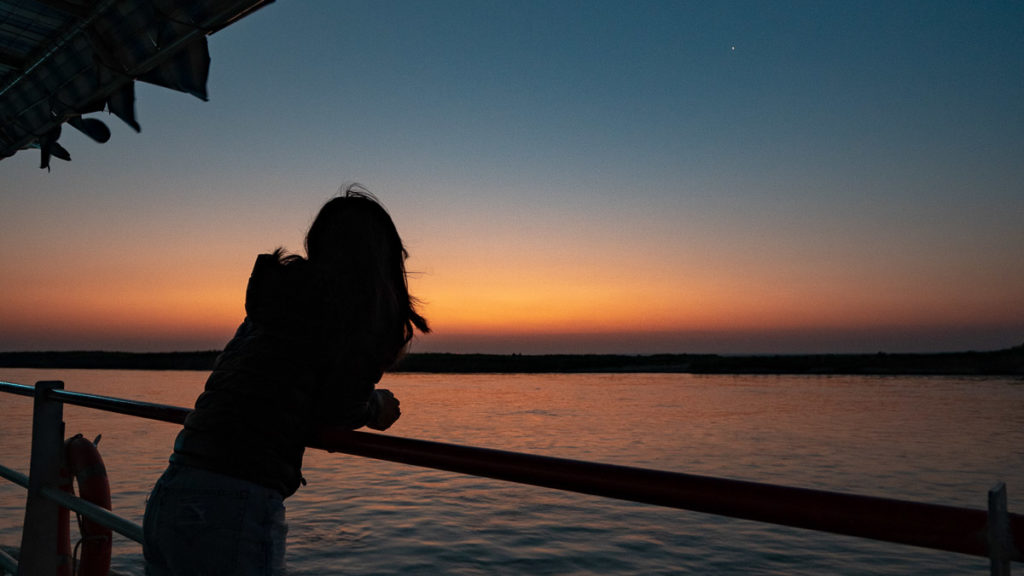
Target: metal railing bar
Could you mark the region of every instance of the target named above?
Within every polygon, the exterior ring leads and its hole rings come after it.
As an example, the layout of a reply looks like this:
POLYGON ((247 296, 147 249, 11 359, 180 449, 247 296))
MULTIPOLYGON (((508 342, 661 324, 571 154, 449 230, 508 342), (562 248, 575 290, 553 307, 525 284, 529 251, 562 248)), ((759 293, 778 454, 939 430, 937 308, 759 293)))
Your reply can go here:
MULTIPOLYGON (((54 389, 49 392, 47 398, 51 400, 57 400, 70 404, 172 423, 181 424, 191 410, 177 406, 145 402, 69 391, 61 389, 54 389)), ((0 381, 0 391, 30 397, 34 396, 35 387, 0 381)))
MULTIPOLYGON (((989 556, 987 537, 987 511, 981 510, 701 476, 448 444, 339 429, 324 430, 310 446, 314 448, 521 483, 637 502, 816 530, 985 557, 989 556)), ((1024 561, 1024 516, 1010 513, 1011 560, 1024 561)))
POLYGON ((0 549, 0 574, 16 574, 18 569, 18 562, 4 550, 0 549))
MULTIPOLYGON (((141 543, 142 533, 142 528, 128 520, 118 516, 107 510, 83 499, 75 497, 63 491, 52 488, 43 488, 43 494, 68 508, 85 515, 105 526, 129 538, 141 543)), ((7 479, 27 489, 29 485, 29 477, 0 464, 0 476, 7 479)))
MULTIPOLYGON (((140 543, 142 542, 142 528, 138 525, 88 501, 73 496, 61 490, 46 486, 42 491, 43 495, 70 509, 83 514, 101 524, 119 533, 140 543)), ((0 464, 0 476, 17 484, 27 489, 29 488, 29 477, 0 464)))
POLYGON ((61 401, 65 403, 80 406, 177 424, 183 424, 185 417, 192 411, 190 409, 169 405, 152 403, 55 389, 49 392, 48 399, 61 401))
POLYGON ((51 487, 44 487, 40 492, 46 497, 69 509, 84 515, 90 519, 140 544, 143 542, 143 531, 141 526, 119 516, 108 510, 90 502, 74 496, 57 488, 51 487))
POLYGON ((28 386, 4 381, 0 381, 0 391, 24 396, 33 397, 35 388, 32 386, 28 386))
POLYGON ((29 477, 24 474, 0 464, 0 476, 27 489, 29 488, 29 477))

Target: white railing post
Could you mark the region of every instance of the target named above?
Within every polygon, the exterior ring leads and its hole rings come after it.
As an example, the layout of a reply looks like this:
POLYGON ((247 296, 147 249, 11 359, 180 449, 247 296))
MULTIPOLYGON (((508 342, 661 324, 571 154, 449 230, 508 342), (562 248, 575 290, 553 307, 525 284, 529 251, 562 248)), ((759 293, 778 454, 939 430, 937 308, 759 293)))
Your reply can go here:
POLYGON ((1010 552, 1009 522, 1006 484, 1000 481, 988 491, 988 519, 987 526, 990 555, 990 568, 992 576, 1010 576, 1011 572, 1009 550, 1010 552))
POLYGON ((64 440, 63 402, 48 400, 48 392, 53 389, 63 389, 63 381, 41 381, 36 384, 34 398, 29 483, 22 537, 20 556, 18 560, 18 572, 20 576, 55 575, 58 564, 58 504, 42 494, 45 487, 58 487, 64 440))

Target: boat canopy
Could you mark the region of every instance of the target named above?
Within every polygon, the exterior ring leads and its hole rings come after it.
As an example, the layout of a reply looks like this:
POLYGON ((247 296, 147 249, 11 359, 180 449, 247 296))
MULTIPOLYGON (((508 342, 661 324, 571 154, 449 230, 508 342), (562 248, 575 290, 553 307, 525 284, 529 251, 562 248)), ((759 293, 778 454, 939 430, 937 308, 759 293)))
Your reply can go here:
POLYGON ((206 37, 274 0, 0 0, 0 160, 27 148, 41 150, 41 168, 49 168, 51 158, 70 160, 70 153, 57 142, 65 123, 100 143, 108 140, 111 132, 102 121, 84 115, 107 110, 137 131, 141 130, 134 111, 134 82, 141 81, 192 94, 205 101, 210 59, 206 37))

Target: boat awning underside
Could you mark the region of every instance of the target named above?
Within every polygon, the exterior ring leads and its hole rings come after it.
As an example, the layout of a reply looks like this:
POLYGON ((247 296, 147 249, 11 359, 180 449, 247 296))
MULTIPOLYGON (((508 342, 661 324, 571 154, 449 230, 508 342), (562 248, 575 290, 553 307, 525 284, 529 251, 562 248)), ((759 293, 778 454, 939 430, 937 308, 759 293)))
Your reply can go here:
POLYGON ((110 138, 110 130, 99 120, 82 116, 106 110, 139 131, 134 109, 134 82, 141 81, 193 94, 205 100, 210 58, 205 37, 274 0, 0 0, 0 160, 24 149, 35 148, 41 150, 41 167, 48 168, 51 157, 69 160, 71 155, 57 142, 65 122, 101 143, 110 138))

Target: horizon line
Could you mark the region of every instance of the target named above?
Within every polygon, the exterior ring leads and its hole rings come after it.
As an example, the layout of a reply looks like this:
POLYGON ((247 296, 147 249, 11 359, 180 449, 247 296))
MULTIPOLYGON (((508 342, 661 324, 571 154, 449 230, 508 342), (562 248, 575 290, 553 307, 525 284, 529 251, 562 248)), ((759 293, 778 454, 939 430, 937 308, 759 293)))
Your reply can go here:
MULTIPOLYGON (((891 352, 884 350, 873 352, 765 352, 758 353, 742 352, 577 352, 568 353, 562 352, 538 353, 497 352, 410 351, 405 356, 424 355, 536 357, 541 356, 615 356, 634 357, 657 356, 750 356, 754 357, 771 356, 858 356, 885 355, 932 355, 994 353, 1024 349, 1024 342, 1018 345, 989 349, 963 349, 927 352, 891 352)), ((209 348, 204 349, 152 351, 138 351, 103 349, 29 350, 0 350, 0 355, 21 354, 110 354, 143 355, 208 354, 221 353, 224 348, 209 348)))

